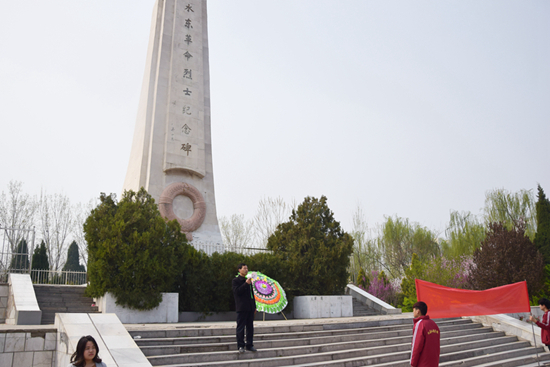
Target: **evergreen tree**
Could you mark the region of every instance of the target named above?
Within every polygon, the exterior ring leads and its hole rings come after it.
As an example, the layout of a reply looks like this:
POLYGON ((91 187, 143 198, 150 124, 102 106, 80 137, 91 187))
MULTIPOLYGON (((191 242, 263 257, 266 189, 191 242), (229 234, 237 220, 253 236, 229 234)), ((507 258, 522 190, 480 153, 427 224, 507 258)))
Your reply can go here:
POLYGON ((69 247, 67 255, 67 260, 62 270, 65 271, 75 271, 82 272, 86 271, 85 266, 80 264, 78 245, 74 240, 69 247))
POLYGON ((15 273, 25 273, 29 269, 28 248, 26 240, 22 239, 18 244, 15 252, 13 255, 10 265, 10 272, 15 273))
POLYGON ((347 271, 353 246, 353 238, 342 230, 339 222, 335 221, 332 212, 327 205, 327 198, 323 196, 320 198, 306 197, 303 203, 293 210, 288 222, 280 224, 273 235, 269 237, 267 247, 288 269, 287 283, 281 285, 292 295, 324 295, 343 294, 349 275, 347 271))
POLYGON ((40 245, 34 251, 32 259, 31 269, 31 277, 34 283, 46 283, 48 278, 47 274, 36 271, 39 270, 49 270, 49 262, 48 258, 47 251, 44 241, 42 241, 40 245))
POLYGON ((402 280, 401 285, 401 290, 404 296, 403 305, 399 307, 401 307, 403 311, 408 312, 412 312, 412 307, 417 301, 415 279, 423 279, 423 271, 424 271, 422 263, 421 263, 417 254, 413 253, 411 262, 409 267, 405 269, 405 276, 402 280))
POLYGON ((538 184, 538 200, 536 204, 536 209, 537 231, 534 239, 534 243, 537 248, 542 254, 544 258, 545 264, 550 264, 550 200, 546 196, 541 186, 538 184))
POLYGON ((89 296, 100 297, 109 292, 115 297, 117 304, 133 309, 149 310, 158 306, 162 299, 162 292, 167 292, 172 290, 185 256, 187 241, 177 220, 166 222, 162 217, 154 200, 142 187, 139 192, 125 191, 120 202, 116 202, 112 195, 101 194, 100 203, 91 213, 84 225, 85 238, 88 245, 88 276, 89 284, 86 291, 89 296))

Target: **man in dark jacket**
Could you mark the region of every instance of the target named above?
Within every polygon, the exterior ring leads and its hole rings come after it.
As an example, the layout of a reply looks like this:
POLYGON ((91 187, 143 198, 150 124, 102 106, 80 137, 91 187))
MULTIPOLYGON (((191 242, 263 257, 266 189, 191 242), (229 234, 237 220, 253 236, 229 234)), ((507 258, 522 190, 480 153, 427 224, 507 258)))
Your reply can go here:
POLYGON ((247 278, 248 268, 246 264, 242 263, 238 267, 239 274, 232 281, 232 287, 235 301, 237 316, 237 321, 236 334, 239 353, 245 353, 245 344, 244 339, 245 329, 246 327, 246 350, 257 352, 253 345, 253 322, 256 309, 256 305, 252 287, 253 278, 247 278))
POLYGON ((440 348, 440 332, 438 327, 434 321, 427 315, 427 305, 423 302, 418 302, 413 305, 413 312, 414 320, 412 346, 410 365, 414 367, 435 367, 439 366, 440 348))

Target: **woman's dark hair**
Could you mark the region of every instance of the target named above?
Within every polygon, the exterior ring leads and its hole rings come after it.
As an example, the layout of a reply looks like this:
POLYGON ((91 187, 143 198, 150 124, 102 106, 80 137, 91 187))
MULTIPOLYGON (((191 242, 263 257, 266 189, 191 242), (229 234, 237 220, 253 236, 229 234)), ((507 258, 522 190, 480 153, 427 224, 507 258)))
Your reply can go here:
POLYGON ((87 342, 90 341, 94 344, 96 350, 96 354, 93 360, 96 363, 101 363, 102 360, 99 357, 99 348, 96 341, 92 336, 88 335, 89 336, 84 336, 79 339, 76 350, 71 357, 70 362, 77 367, 81 367, 85 366, 85 361, 84 354, 86 347, 87 342))
POLYGON ((539 299, 538 303, 540 304, 538 305, 543 305, 548 309, 550 310, 550 300, 546 299, 547 298, 542 298, 540 299, 539 299))

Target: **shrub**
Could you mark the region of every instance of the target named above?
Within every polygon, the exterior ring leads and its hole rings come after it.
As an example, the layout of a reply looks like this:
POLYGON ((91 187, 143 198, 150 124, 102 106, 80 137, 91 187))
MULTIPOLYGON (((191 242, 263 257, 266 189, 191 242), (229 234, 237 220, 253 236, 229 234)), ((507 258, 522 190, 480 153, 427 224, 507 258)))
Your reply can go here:
POLYGON ((117 203, 112 195, 101 194, 100 203, 91 213, 84 225, 85 238, 88 244, 88 270, 89 284, 87 294, 93 297, 103 296, 107 292, 113 293, 117 304, 133 309, 149 310, 158 306, 162 299, 162 292, 170 291, 177 276, 188 244, 176 220, 167 222, 162 218, 153 198, 142 188, 139 192, 125 191, 121 201, 117 203))

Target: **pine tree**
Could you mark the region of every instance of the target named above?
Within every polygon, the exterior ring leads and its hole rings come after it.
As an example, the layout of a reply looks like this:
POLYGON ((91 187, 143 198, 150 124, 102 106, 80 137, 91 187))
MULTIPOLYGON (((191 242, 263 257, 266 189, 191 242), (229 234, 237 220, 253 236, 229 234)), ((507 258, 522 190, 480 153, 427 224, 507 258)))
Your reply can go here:
POLYGON ((46 274, 37 270, 49 270, 49 263, 46 246, 43 240, 40 245, 34 251, 32 259, 31 269, 32 269, 31 273, 31 277, 34 283, 46 283, 48 278, 46 274))
POLYGON ((536 204, 536 209, 537 231, 534 239, 534 243, 537 248, 542 254, 544 258, 545 264, 550 264, 550 200, 546 196, 541 186, 538 184, 538 200, 536 204))
POLYGON ((80 264, 78 245, 74 240, 69 247, 68 250, 67 256, 67 260, 62 270, 65 271, 75 271, 82 272, 86 271, 84 265, 80 264))
POLYGON ((23 239, 19 242, 15 252, 13 255, 10 265, 10 272, 17 273, 25 273, 29 269, 28 248, 26 240, 23 239))
POLYGON ((353 238, 342 230, 339 222, 335 221, 333 214, 327 204, 327 198, 323 196, 320 198, 306 197, 303 203, 293 210, 288 222, 280 224, 275 232, 268 240, 267 248, 283 263, 288 267, 288 280, 283 286, 287 292, 293 295, 330 295, 343 293, 349 276, 348 270, 353 244, 353 238))

